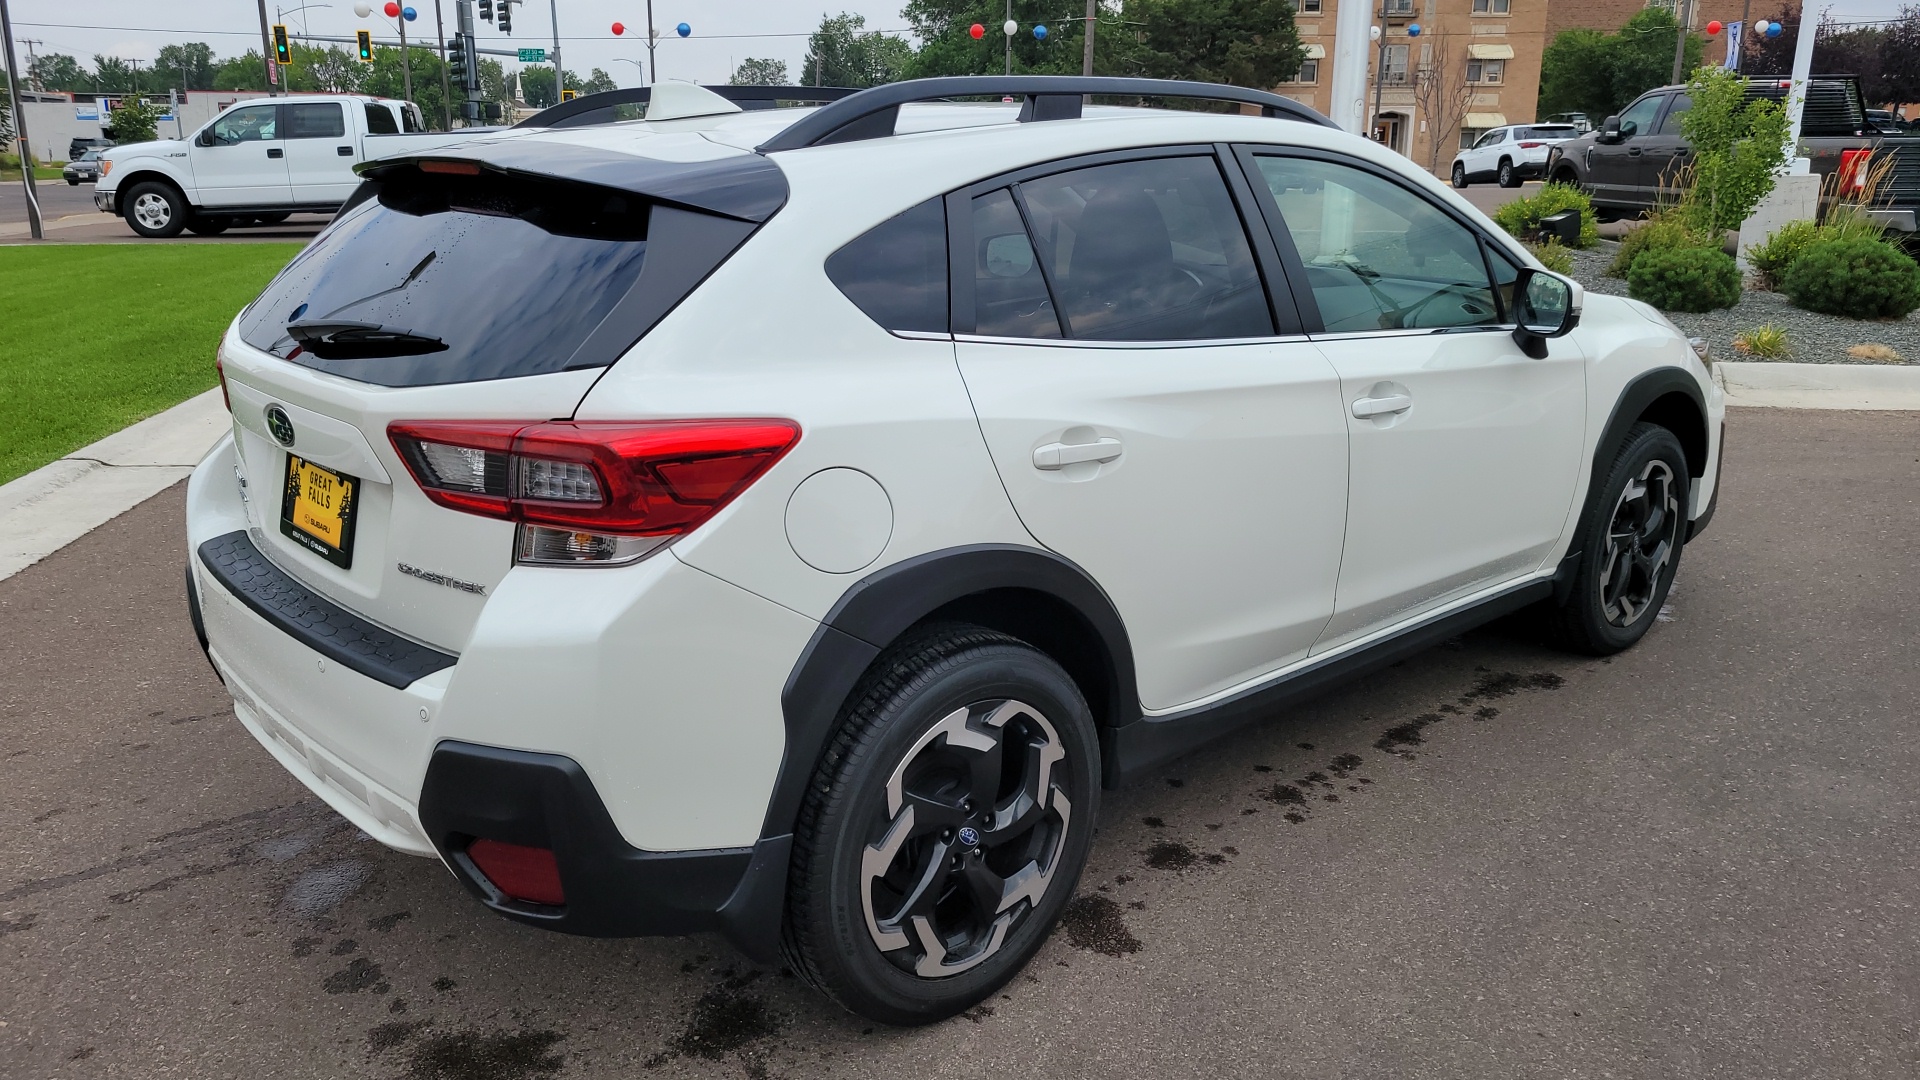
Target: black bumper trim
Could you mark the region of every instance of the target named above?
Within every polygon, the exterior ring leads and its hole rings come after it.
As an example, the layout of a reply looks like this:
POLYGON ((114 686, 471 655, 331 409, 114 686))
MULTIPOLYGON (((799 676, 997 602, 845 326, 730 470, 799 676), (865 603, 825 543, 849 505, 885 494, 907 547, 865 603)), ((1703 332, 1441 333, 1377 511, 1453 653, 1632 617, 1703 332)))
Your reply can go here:
POLYGON ((430 840, 467 889, 489 908, 514 920, 554 931, 597 937, 661 935, 719 931, 754 960, 771 961, 777 949, 791 836, 767 837, 751 847, 665 852, 638 849, 625 842, 585 771, 572 758, 445 740, 436 747, 421 792, 418 814, 430 840), (487 881, 466 855, 467 846, 477 837, 553 850, 567 903, 561 906, 529 904, 504 896, 487 881))
POLYGON ((395 688, 404 688, 419 678, 456 664, 457 657, 400 637, 344 609, 313 592, 273 565, 255 546, 245 531, 236 531, 205 541, 198 549, 199 557, 215 580, 258 615, 308 647, 354 671, 395 688))

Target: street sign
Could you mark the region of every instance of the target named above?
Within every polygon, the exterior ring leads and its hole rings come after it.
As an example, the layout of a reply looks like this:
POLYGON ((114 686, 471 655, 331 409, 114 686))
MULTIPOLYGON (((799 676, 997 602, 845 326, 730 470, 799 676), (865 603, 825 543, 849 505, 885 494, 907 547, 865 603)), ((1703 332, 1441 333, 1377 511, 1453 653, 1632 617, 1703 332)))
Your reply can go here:
POLYGON ((519 48, 518 53, 518 61, 523 62, 545 62, 547 52, 546 48, 519 48))

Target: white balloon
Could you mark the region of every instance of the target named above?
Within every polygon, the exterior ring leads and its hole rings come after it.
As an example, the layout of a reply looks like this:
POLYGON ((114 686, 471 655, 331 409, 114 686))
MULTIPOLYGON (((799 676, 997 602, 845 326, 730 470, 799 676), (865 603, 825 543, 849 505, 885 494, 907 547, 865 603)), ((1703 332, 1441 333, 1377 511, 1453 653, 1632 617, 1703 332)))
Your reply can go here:
POLYGON ((370 16, 372 9, 368 3, 361 2, 354 5, 353 9, 356 15, 361 18, 365 18, 370 16))
POLYGON ((1006 36, 1011 37, 1015 35, 1018 31, 1018 25, 1015 20, 1009 19, 1003 25, 1003 31, 1006 36))

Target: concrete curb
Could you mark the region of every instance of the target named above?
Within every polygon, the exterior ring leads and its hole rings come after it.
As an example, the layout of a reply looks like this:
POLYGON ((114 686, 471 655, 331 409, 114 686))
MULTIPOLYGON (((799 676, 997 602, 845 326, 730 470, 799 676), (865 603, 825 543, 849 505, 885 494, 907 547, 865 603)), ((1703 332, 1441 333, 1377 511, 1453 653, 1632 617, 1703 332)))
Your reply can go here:
POLYGON ((100 440, 0 487, 0 581, 17 573, 184 478, 232 423, 216 388, 100 440))
POLYGON ((1812 364, 1807 363, 1719 362, 1714 365, 1714 377, 1726 393, 1728 406, 1818 409, 1920 411, 1920 365, 1812 364))

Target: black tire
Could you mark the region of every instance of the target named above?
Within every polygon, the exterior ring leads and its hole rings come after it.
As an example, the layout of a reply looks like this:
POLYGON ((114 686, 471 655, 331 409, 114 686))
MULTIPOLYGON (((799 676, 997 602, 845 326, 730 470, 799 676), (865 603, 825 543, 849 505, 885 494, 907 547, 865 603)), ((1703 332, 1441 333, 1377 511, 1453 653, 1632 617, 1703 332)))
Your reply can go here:
POLYGON ((1452 186, 1459 190, 1469 187, 1469 180, 1463 163, 1455 162, 1452 169, 1451 180, 1452 186))
POLYGON ((950 624, 914 632, 883 654, 855 691, 811 784, 796 827, 783 936, 783 955, 799 976, 856 1014, 894 1025, 924 1024, 954 1015, 989 997, 1013 977, 1040 947, 1074 892, 1090 846, 1098 805, 1098 744, 1090 711, 1075 683, 1054 660, 1016 638, 973 626, 950 624), (1039 894, 1022 898, 1011 887, 1025 872, 1039 894), (1004 749, 1016 741, 1025 751, 1011 755, 966 744, 975 740, 1004 749), (889 788, 897 775, 903 801, 891 808, 889 788), (952 974, 936 974, 944 962, 957 955, 952 974))
POLYGON ((1497 181, 1499 186, 1503 188, 1514 188, 1522 186, 1523 182, 1510 160, 1502 159, 1498 166, 1497 181))
POLYGON ((254 216, 253 220, 257 223, 263 225, 270 225, 277 224, 286 220, 291 216, 291 212, 274 212, 254 216))
POLYGON ((1576 541, 1580 554, 1571 589, 1564 603, 1546 611, 1546 629, 1556 643, 1570 650, 1595 656, 1613 655, 1633 645, 1651 628, 1668 594, 1683 551, 1691 486, 1684 450, 1673 432, 1656 425, 1638 422, 1614 456, 1597 491, 1591 492, 1576 541), (1648 493, 1635 499, 1636 486, 1648 493))
POLYGON ((139 235, 150 238, 170 238, 178 235, 188 224, 190 210, 182 194, 170 185, 154 181, 139 183, 122 197, 123 216, 131 228, 139 235))
POLYGON ((68 179, 67 182, 70 186, 78 186, 82 182, 77 179, 68 179))
POLYGON ((235 219, 227 216, 211 215, 194 215, 187 223, 187 229, 197 235, 204 236, 214 236, 225 232, 235 224, 235 219))

